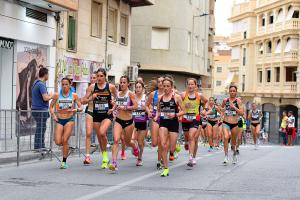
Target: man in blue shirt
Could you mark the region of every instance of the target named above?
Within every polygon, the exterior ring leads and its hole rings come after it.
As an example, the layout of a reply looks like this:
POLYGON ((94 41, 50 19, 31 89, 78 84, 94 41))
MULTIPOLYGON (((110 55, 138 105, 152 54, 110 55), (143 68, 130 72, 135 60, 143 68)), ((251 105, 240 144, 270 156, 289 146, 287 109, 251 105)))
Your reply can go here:
POLYGON ((45 143, 44 143, 46 128, 46 124, 47 120, 49 117, 49 101, 52 99, 53 95, 49 95, 47 91, 46 82, 48 79, 48 69, 43 67, 39 71, 39 77, 34 83, 32 89, 32 114, 36 122, 36 128, 34 144, 34 149, 36 150, 40 149, 45 148, 45 143))

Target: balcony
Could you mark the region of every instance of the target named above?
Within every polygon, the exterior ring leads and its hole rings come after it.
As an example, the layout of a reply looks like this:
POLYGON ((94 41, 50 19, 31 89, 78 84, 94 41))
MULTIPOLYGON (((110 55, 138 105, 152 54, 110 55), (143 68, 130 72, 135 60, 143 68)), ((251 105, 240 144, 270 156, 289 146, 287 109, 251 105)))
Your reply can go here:
POLYGON ((235 17, 244 13, 251 12, 255 9, 256 5, 256 1, 254 0, 250 0, 249 2, 241 3, 233 6, 232 10, 232 14, 231 17, 235 17))
POLYGON ((295 82, 286 82, 284 83, 283 92, 285 94, 295 94, 297 91, 297 83, 295 82))
POLYGON ((77 11, 78 9, 79 4, 79 0, 20 0, 23 2, 33 5, 50 10, 54 12, 67 11, 65 10, 77 11))
POLYGON ((155 1, 156 0, 122 0, 127 3, 132 7, 136 7, 147 6, 154 5, 155 1))
POLYGON ((292 50, 289 52, 285 52, 284 54, 283 61, 286 62, 298 62, 299 58, 298 57, 298 50, 292 50))
POLYGON ((300 20, 298 19, 292 19, 285 22, 278 22, 274 24, 269 24, 264 27, 259 27, 257 31, 257 35, 261 35, 268 34, 285 30, 297 30, 297 32, 300 28, 300 20))
POLYGON ((231 63, 228 67, 228 70, 231 72, 238 72, 239 70, 240 64, 240 60, 238 59, 233 59, 232 58, 231 63))

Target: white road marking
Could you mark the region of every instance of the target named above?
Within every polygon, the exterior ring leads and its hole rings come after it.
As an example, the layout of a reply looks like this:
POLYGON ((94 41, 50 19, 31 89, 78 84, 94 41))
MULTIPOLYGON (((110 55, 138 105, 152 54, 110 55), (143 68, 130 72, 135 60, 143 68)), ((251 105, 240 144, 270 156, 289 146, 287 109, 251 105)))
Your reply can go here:
MULTIPOLYGON (((86 195, 73 200, 89 200, 97 198, 111 192, 119 190, 124 187, 126 187, 130 185, 144 180, 154 176, 160 173, 160 172, 155 171, 155 172, 150 173, 134 179, 127 181, 124 182, 114 186, 108 187, 102 190, 86 195)), ((212 156, 216 154, 223 153, 222 151, 217 151, 219 152, 216 152, 197 157, 196 160, 198 160, 206 158, 212 156)), ((186 161, 181 162, 168 168, 173 169, 181 166, 186 165, 186 161)))

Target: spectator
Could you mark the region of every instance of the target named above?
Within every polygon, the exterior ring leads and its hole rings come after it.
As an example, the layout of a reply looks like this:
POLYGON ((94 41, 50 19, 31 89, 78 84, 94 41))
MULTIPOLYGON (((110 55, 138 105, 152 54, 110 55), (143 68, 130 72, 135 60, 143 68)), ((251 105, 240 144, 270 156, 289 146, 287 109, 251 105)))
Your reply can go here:
POLYGON ((291 146, 293 142, 292 143, 292 138, 294 139, 296 135, 295 134, 295 118, 292 111, 289 111, 288 114, 288 123, 287 127, 288 126, 287 130, 288 138, 288 145, 291 146))
POLYGON ((283 140, 283 145, 287 145, 287 123, 288 119, 286 111, 284 111, 282 115, 282 119, 280 128, 280 132, 283 140))
POLYGON ((34 143, 34 149, 37 150, 43 148, 45 148, 45 143, 44 143, 46 127, 46 122, 49 117, 49 112, 48 114, 49 106, 49 100, 51 100, 53 96, 47 93, 46 82, 48 79, 48 69, 43 67, 39 71, 39 78, 33 83, 32 90, 32 115, 36 122, 36 129, 34 143))

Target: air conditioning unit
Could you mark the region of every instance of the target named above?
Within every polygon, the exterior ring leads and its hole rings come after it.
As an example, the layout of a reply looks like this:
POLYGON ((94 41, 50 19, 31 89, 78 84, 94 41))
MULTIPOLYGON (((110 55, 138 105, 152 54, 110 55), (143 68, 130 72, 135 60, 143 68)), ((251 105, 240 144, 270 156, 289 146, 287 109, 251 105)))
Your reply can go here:
POLYGON ((128 76, 130 81, 132 82, 136 81, 136 80, 138 76, 138 66, 128 66, 127 69, 127 76, 128 76))

